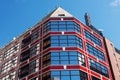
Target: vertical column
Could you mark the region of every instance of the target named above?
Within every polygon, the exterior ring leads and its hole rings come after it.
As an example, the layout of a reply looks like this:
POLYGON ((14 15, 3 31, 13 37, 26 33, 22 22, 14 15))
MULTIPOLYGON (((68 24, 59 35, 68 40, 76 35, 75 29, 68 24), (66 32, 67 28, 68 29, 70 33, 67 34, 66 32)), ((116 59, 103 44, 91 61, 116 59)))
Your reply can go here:
POLYGON ((40 27, 40 52, 39 57, 40 55, 39 62, 39 79, 37 80, 42 80, 42 57, 43 45, 43 36, 42 29, 43 31, 42 26, 41 24, 40 27))

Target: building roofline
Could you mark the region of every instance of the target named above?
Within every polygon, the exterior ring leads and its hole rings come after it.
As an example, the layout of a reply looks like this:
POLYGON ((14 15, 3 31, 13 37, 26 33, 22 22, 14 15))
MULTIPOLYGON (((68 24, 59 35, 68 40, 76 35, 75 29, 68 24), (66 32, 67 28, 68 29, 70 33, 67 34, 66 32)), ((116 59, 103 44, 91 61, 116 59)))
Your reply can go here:
MULTIPOLYGON (((15 41, 21 37, 27 33, 25 32, 28 32, 33 29, 40 25, 50 18, 58 18, 56 17, 63 18, 73 18, 77 19, 77 18, 73 16, 68 12, 60 7, 58 7, 49 14, 43 18, 36 24, 32 27, 31 27, 26 30, 21 34, 17 36, 15 40, 12 40, 5 44, 4 46, 0 47, 0 50, 4 49, 6 47, 11 44, 11 43, 15 41), (58 12, 62 13, 62 12, 66 15, 64 16, 60 16, 58 15, 59 13, 58 12), (57 15, 56 15, 56 14, 57 14, 57 15)), ((91 28, 81 21, 80 20, 81 23, 89 28, 97 33, 96 31, 91 28)), ((78 20, 79 20, 79 19, 78 18, 78 20)), ((94 26, 93 25, 93 27, 94 27, 94 26)), ((96 28, 95 27, 95 29, 96 29, 96 28)), ((99 34, 99 33, 98 32, 98 34, 99 34)))

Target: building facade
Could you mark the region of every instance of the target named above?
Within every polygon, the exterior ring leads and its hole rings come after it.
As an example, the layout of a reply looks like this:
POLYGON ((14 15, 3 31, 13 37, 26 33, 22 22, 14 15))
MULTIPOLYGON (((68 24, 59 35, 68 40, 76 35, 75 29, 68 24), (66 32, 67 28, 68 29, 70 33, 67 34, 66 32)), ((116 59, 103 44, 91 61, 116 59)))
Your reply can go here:
POLYGON ((118 49, 114 47, 114 45, 111 41, 106 38, 105 37, 106 49, 107 47, 108 56, 110 64, 111 69, 113 74, 112 73, 114 80, 120 80, 120 50, 118 50, 118 49))
POLYGON ((32 28, 27 31, 11 42, 3 48, 0 51, 0 80, 76 80, 113 80, 112 77, 111 70, 109 65, 106 51, 103 36, 98 33, 97 29, 89 27, 80 22, 80 21, 71 15, 71 14, 59 7, 52 12, 44 18, 32 28))

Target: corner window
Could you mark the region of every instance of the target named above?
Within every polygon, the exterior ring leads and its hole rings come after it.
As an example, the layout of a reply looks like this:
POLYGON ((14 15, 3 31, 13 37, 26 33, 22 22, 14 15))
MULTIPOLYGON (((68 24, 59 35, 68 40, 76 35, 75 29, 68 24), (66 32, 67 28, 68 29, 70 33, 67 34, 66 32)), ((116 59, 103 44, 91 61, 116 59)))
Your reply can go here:
MULTIPOLYGON (((81 29, 79 24, 78 24, 73 21, 51 21, 49 22, 43 26, 43 34, 45 34, 51 31, 51 32, 55 32, 58 31, 56 32, 61 31, 72 32, 70 31, 74 32, 73 31, 80 33, 81 33, 81 29)), ((64 16, 64 14, 60 14, 60 16, 64 16)))
POLYGON ((84 72, 79 70, 60 70, 62 71, 58 70, 54 70, 54 71, 47 72, 42 75, 42 80, 88 80, 87 73, 84 72))
POLYGON ((66 51, 64 52, 52 52, 45 55, 44 55, 42 59, 43 59, 43 67, 45 67, 51 65, 79 65, 86 66, 85 60, 85 56, 82 54, 78 52, 72 51, 68 52, 66 51))
POLYGON ((43 49, 45 49, 51 46, 52 47, 78 47, 82 49, 83 49, 83 43, 82 39, 74 35, 57 35, 53 36, 50 36, 50 37, 43 40, 43 49))

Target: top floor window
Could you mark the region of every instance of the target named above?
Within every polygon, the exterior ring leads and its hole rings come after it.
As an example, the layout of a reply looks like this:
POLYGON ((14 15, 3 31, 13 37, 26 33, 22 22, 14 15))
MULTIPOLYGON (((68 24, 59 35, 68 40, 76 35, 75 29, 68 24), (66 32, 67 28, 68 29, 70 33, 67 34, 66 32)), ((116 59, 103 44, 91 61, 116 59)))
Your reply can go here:
POLYGON ((50 22, 49 22, 43 26, 43 34, 45 34, 49 32, 50 31, 55 32, 53 31, 58 31, 56 32, 61 31, 75 31, 79 33, 81 33, 81 30, 80 25, 79 25, 73 21, 52 21, 50 22))
POLYGON ((88 31, 86 30, 84 30, 85 36, 86 38, 93 42, 100 47, 102 47, 102 43, 101 40, 88 31))
POLYGON ((15 53, 17 53, 19 50, 19 44, 17 44, 15 45, 6 51, 5 51, 4 55, 4 59, 6 59, 11 56, 15 53))

